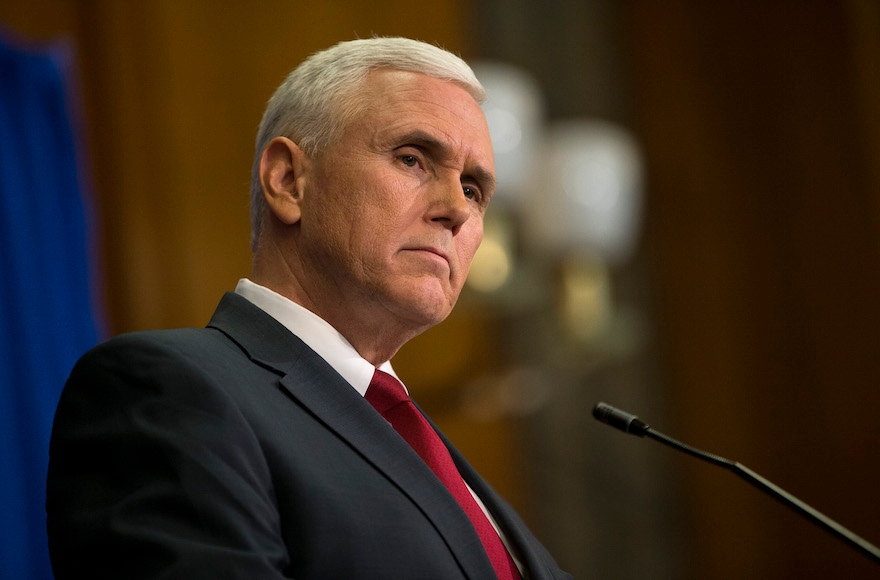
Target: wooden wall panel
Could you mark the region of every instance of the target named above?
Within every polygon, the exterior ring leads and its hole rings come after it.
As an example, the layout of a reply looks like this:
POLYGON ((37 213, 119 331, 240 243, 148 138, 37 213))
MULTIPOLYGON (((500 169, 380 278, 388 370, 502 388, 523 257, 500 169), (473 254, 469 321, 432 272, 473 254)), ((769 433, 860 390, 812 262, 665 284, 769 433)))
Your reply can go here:
MULTIPOLYGON (((880 432, 872 425, 880 409, 880 228, 876 158, 878 100, 865 97, 876 92, 879 71, 863 65, 877 60, 863 49, 874 42, 880 29, 876 9, 857 10, 859 3, 745 2, 635 2, 631 3, 630 16, 639 125, 650 163, 647 249, 652 261, 665 379, 675 404, 676 432, 684 439, 740 461, 877 543, 880 537, 876 490, 880 482, 880 432)), ((865 577, 876 572, 876 566, 727 474, 683 458, 693 533, 685 549, 698 578, 794 578, 865 577)))

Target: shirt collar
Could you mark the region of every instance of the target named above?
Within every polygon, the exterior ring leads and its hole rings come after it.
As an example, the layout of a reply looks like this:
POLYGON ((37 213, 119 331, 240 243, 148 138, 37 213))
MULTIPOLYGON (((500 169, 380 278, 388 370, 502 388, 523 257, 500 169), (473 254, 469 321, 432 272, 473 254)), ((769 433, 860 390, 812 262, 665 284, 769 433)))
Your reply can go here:
MULTIPOLYGON (((245 298, 274 318, 294 334, 326 361, 363 396, 366 392, 376 367, 360 356, 348 340, 327 322, 314 313, 285 297, 244 277, 238 283, 235 289, 235 293, 245 298)), ((389 360, 377 368, 396 377, 389 360)))

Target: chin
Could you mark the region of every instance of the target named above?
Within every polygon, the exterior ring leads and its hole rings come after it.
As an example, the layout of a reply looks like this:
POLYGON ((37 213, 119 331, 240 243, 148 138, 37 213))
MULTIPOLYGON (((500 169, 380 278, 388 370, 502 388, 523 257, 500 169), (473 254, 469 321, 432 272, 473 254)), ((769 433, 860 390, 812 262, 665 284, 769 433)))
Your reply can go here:
POLYGON ((426 329, 434 326, 445 320, 451 312, 452 309, 445 300, 442 304, 432 304, 433 308, 421 308, 415 318, 423 323, 422 326, 426 329))
POLYGON ((385 284, 381 290, 387 310, 391 312, 405 325, 410 326, 414 332, 420 333, 440 323, 448 317, 457 299, 458 294, 449 282, 433 277, 426 277, 397 279, 394 284, 385 284))
POLYGON ((431 300, 423 300, 416 303, 409 303, 407 306, 408 315, 406 318, 412 321, 414 327, 418 327, 421 332, 438 324, 447 318, 453 308, 447 297, 444 297, 431 300))

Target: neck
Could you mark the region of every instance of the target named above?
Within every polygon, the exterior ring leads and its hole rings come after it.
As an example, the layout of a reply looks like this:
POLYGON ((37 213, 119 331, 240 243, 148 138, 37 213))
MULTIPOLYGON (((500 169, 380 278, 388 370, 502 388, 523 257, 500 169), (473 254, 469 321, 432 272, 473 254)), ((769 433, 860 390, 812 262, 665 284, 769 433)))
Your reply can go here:
POLYGON ((413 329, 411 325, 402 323, 389 313, 376 314, 365 310, 357 297, 335 295, 331 292, 310 290, 308 285, 303 283, 302 276, 296 275, 297 270, 282 260, 266 259, 266 253, 257 252, 254 257, 251 280, 283 296, 314 313, 330 324, 351 344, 361 357, 377 367, 391 359, 404 344, 425 329, 413 329))

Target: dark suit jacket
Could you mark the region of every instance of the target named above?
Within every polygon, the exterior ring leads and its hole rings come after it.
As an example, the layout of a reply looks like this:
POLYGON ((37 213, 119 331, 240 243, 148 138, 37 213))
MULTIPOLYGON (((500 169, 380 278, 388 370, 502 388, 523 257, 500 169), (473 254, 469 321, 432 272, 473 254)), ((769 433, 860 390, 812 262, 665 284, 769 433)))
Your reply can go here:
MULTIPOLYGON (((60 399, 52 436, 47 494, 49 547, 56 578, 99 578, 270 579, 283 577, 341 579, 493 579, 493 569, 468 518, 432 472, 382 417, 328 364, 280 324, 241 296, 226 294, 207 328, 142 332, 117 337, 93 349, 77 363, 60 399)), ((446 440, 462 475, 488 506, 532 579, 567 578, 515 513, 446 440)))

